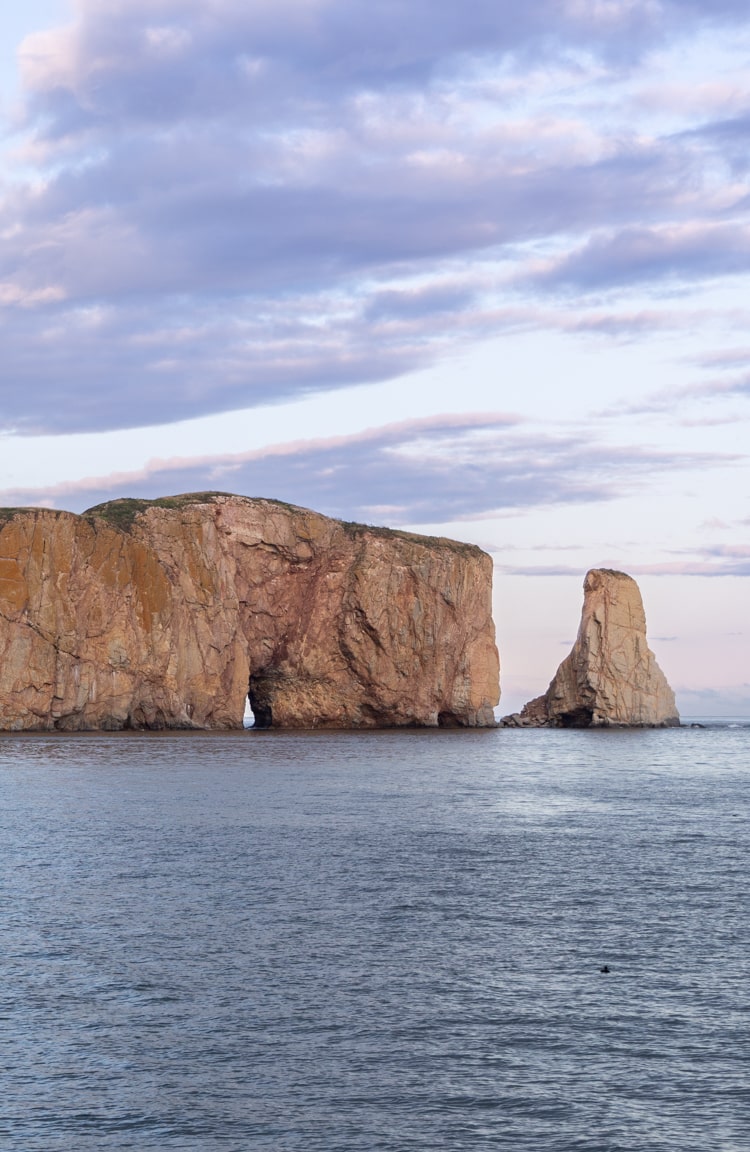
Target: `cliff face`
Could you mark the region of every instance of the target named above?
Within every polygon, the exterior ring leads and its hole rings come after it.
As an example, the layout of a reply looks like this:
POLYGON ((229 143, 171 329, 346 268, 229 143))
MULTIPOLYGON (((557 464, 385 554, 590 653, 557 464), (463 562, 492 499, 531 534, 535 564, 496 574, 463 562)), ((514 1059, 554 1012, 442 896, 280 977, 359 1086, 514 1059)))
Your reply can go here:
POLYGON ((680 724, 674 694, 647 644, 645 615, 639 589, 635 581, 625 573, 595 568, 587 574, 584 584, 584 603, 578 635, 572 651, 560 666, 546 693, 525 705, 521 713, 504 718, 502 723, 508 726, 588 727, 593 726, 670 726, 680 724))
POLYGON ((114 501, 81 515, 43 510, 0 510, 0 729, 240 728, 248 691, 257 723, 285 728, 426 725, 494 725, 492 708, 499 698, 499 669, 491 612, 491 558, 477 548, 449 541, 347 524, 277 502, 209 493, 154 501, 114 501))

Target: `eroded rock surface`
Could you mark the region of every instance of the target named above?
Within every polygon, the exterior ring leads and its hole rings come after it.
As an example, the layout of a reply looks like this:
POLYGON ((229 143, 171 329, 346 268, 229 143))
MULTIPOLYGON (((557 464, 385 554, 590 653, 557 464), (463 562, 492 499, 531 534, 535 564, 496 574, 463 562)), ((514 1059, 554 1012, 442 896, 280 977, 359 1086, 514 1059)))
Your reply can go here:
POLYGON ((248 690, 258 723, 288 728, 426 725, 493 726, 493 706, 499 698, 499 669, 491 612, 491 559, 478 548, 447 540, 348 524, 275 501, 206 493, 154 501, 114 501, 81 515, 40 509, 0 510, 0 729, 240 728, 248 690))
POLYGON ((680 724, 674 694, 647 643, 645 614, 639 589, 635 581, 624 573, 605 569, 593 569, 587 573, 584 584, 584 603, 578 636, 571 652, 560 666, 546 693, 526 704, 521 713, 505 717, 501 723, 506 726, 540 727, 643 726, 672 726, 680 724))

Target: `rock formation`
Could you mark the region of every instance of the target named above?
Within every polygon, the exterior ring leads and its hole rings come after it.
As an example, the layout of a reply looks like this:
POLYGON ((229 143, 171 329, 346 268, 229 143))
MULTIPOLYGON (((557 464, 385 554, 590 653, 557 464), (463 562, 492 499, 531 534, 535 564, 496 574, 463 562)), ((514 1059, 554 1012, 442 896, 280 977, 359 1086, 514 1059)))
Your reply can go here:
POLYGON ((276 727, 493 726, 499 674, 491 611, 492 560, 478 548, 451 541, 345 523, 275 501, 205 493, 153 501, 117 500, 78 515, 42 509, 0 509, 0 729, 240 728, 248 694, 259 725, 276 727))
POLYGON ((534 727, 675 726, 680 724, 674 694, 647 644, 645 616, 640 592, 635 581, 624 573, 605 569, 592 569, 586 576, 584 584, 584 603, 578 636, 571 652, 560 666, 546 693, 526 704, 521 712, 504 718, 501 725, 534 727))

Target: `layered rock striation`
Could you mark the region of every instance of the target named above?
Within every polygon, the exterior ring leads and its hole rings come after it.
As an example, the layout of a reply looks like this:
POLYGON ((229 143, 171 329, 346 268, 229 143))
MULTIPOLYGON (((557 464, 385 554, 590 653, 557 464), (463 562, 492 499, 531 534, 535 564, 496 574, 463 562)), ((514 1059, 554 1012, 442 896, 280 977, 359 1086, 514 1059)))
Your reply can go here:
POLYGON ((491 611, 492 560, 478 548, 447 540, 341 522, 272 500, 204 493, 153 501, 118 500, 81 515, 42 509, 0 509, 0 729, 239 728, 248 694, 259 725, 285 728, 407 726, 491 726, 499 693, 499 668, 491 611))
POLYGON ((571 652, 560 666, 546 693, 526 704, 521 713, 505 717, 501 723, 506 726, 542 727, 675 726, 680 722, 673 692, 647 644, 645 615, 638 584, 625 573, 604 569, 592 569, 585 577, 582 616, 577 638, 571 652))

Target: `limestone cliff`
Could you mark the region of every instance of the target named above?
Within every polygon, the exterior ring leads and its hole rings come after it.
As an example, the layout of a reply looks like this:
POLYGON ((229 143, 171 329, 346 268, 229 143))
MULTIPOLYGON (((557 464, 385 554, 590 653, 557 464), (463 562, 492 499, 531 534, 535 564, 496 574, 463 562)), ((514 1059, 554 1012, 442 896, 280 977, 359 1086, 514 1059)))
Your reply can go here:
POLYGON ((447 540, 345 523, 270 500, 204 493, 153 501, 118 500, 78 515, 41 509, 0 509, 0 729, 240 728, 248 692, 259 725, 287 728, 427 725, 492 726, 500 676, 491 613, 491 559, 478 548, 447 540))
POLYGON ((671 726, 680 724, 674 694, 647 643, 645 614, 639 589, 635 581, 624 573, 605 569, 593 569, 587 573, 584 584, 584 603, 578 636, 571 652, 560 666, 546 693, 528 703, 520 713, 505 718, 501 723, 507 726, 589 727, 593 726, 671 726))

